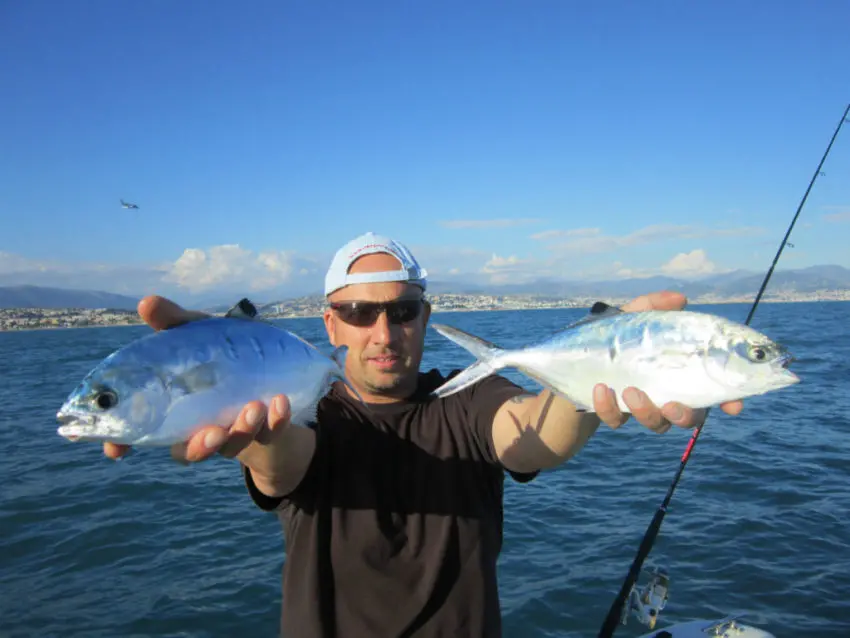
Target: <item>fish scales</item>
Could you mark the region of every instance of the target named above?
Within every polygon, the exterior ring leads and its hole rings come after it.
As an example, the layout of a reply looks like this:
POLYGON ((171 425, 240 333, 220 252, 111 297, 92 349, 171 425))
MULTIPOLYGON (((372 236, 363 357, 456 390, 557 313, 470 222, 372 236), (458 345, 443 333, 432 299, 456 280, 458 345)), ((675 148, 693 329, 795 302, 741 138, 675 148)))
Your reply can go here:
POLYGON ((645 392, 656 405, 677 401, 694 408, 705 407, 785 387, 800 380, 785 367, 791 362, 785 349, 750 327, 710 314, 685 311, 654 311, 627 313, 606 306, 598 316, 590 316, 552 335, 524 348, 505 350, 455 328, 435 324, 435 329, 476 356, 478 361, 434 391, 435 396, 447 396, 502 368, 516 368, 535 381, 570 400, 580 409, 592 410, 594 385, 602 383, 612 387, 623 409, 622 392, 629 387, 636 387, 645 392))
POLYGON ((286 394, 290 401, 293 425, 306 425, 314 418, 317 403, 335 380, 344 380, 345 348, 338 348, 329 358, 299 336, 266 322, 228 317, 204 319, 146 336, 111 354, 89 373, 64 403, 57 416, 64 424, 58 433, 74 440, 97 440, 139 445, 166 445, 185 440, 194 428, 207 424, 230 425, 247 402, 258 400, 268 403, 276 394, 286 394))
POLYGON ((644 379, 640 387, 646 392, 664 402, 674 395, 691 403, 700 401, 698 397, 686 396, 688 387, 694 383, 699 393, 705 393, 701 365, 691 365, 692 359, 700 357, 710 343, 711 334, 701 329, 702 325, 672 322, 668 312, 662 315, 645 317, 624 315, 613 318, 606 324, 589 323, 561 333, 553 339, 527 351, 516 351, 505 355, 505 366, 529 371, 546 385, 557 388, 559 393, 569 397, 583 409, 592 407, 592 388, 585 380, 591 378, 612 388, 619 397, 636 376, 644 379), (575 377, 576 368, 582 371, 582 377, 575 377))

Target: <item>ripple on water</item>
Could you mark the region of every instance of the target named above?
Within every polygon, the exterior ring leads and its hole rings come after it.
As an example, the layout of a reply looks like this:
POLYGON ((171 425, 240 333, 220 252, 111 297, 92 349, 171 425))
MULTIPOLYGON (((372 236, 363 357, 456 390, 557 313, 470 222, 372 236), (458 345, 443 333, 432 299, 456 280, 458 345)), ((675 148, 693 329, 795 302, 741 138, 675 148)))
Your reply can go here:
MULTIPOLYGON (((3 636, 77 635, 91 637, 232 636, 237 631, 260 636, 276 635, 280 608, 280 572, 284 555, 279 523, 248 502, 237 466, 223 460, 187 468, 170 463, 166 450, 140 452, 117 464, 106 460, 96 447, 62 442, 55 434, 55 413, 65 396, 100 358, 148 330, 141 327, 0 335, 0 445, 5 452, 0 474, 3 491, 0 503, 0 592, 0 614, 3 636)), ((850 411, 850 344, 843 336, 850 304, 763 304, 755 325, 791 347, 802 382, 793 389, 748 400, 740 418, 713 411, 678 487, 647 566, 664 565, 671 574, 671 596, 662 618, 672 622, 744 611, 778 636, 847 637, 850 633, 850 450, 845 443, 850 411)), ((506 480, 504 549, 498 566, 506 637, 595 636, 674 474, 690 433, 674 429, 660 437, 631 424, 614 432, 603 427, 578 457, 524 486, 506 480)), ((451 314, 435 317, 505 346, 518 346, 579 317, 582 310, 451 314)), ((469 355, 430 331, 423 367, 447 369, 471 363, 469 355)), ((328 350, 320 320, 305 319, 279 322, 328 350)), ((745 306, 713 306, 708 310, 742 320, 745 306)), ((617 634, 626 637, 642 633, 633 620, 617 634)), ((512 370, 506 376, 534 390, 537 386, 512 370)))

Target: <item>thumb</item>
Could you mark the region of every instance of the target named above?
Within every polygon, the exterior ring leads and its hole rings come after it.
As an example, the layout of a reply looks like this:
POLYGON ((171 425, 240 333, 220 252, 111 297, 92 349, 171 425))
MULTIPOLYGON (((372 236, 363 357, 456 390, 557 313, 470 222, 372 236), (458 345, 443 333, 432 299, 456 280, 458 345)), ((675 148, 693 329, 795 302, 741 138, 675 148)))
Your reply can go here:
POLYGON ((640 312, 652 310, 682 310, 687 304, 687 299, 683 294, 673 291, 669 291, 665 290, 640 296, 623 305, 620 309, 626 312, 640 312))
POLYGON ((160 296, 152 295, 143 298, 139 303, 137 309, 140 316, 145 322, 155 330, 161 330, 171 328, 195 320, 209 316, 204 313, 196 311, 188 310, 170 300, 160 296))

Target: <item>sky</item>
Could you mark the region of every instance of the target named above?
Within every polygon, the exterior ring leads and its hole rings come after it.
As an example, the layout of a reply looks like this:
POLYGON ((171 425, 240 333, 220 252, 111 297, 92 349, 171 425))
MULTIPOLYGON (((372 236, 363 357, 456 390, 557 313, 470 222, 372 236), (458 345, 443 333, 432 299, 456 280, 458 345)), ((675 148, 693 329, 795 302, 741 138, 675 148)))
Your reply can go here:
MULTIPOLYGON (((281 297, 320 292, 326 267, 341 244, 366 231, 389 235, 408 245, 435 281, 515 283, 542 277, 590 280, 666 274, 688 279, 741 268, 765 272, 850 98, 846 64, 850 57, 850 4, 842 0, 681 3, 669 1, 584 3, 571 0, 288 2, 122 2, 91 0, 84 3, 0 3, 0 285, 40 284, 142 295, 157 292, 187 303, 210 294, 281 297), (121 199, 138 204, 136 211, 121 208, 121 199)), ((850 124, 843 129, 809 197, 780 269, 832 263, 850 267, 850 124)))

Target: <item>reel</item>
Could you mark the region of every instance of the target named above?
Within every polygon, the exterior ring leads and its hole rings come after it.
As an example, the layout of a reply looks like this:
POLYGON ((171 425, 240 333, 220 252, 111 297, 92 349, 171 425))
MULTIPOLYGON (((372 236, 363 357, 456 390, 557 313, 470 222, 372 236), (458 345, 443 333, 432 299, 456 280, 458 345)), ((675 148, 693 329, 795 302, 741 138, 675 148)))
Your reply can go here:
POLYGON ((623 611, 621 621, 623 625, 627 624, 628 617, 633 614, 640 623, 651 629, 655 628, 660 613, 666 605, 669 598, 669 589, 670 581, 668 573, 662 568, 657 567, 651 572, 649 580, 643 588, 639 589, 633 585, 623 611))
POLYGON ((650 633, 644 635, 639 638, 776 638, 773 634, 756 627, 742 623, 739 616, 729 616, 716 620, 698 620, 678 623, 655 630, 661 612, 665 607, 669 599, 670 577, 665 569, 657 567, 649 575, 649 579, 643 587, 633 585, 622 611, 621 622, 625 626, 630 616, 634 616, 639 622, 650 629, 650 633))

